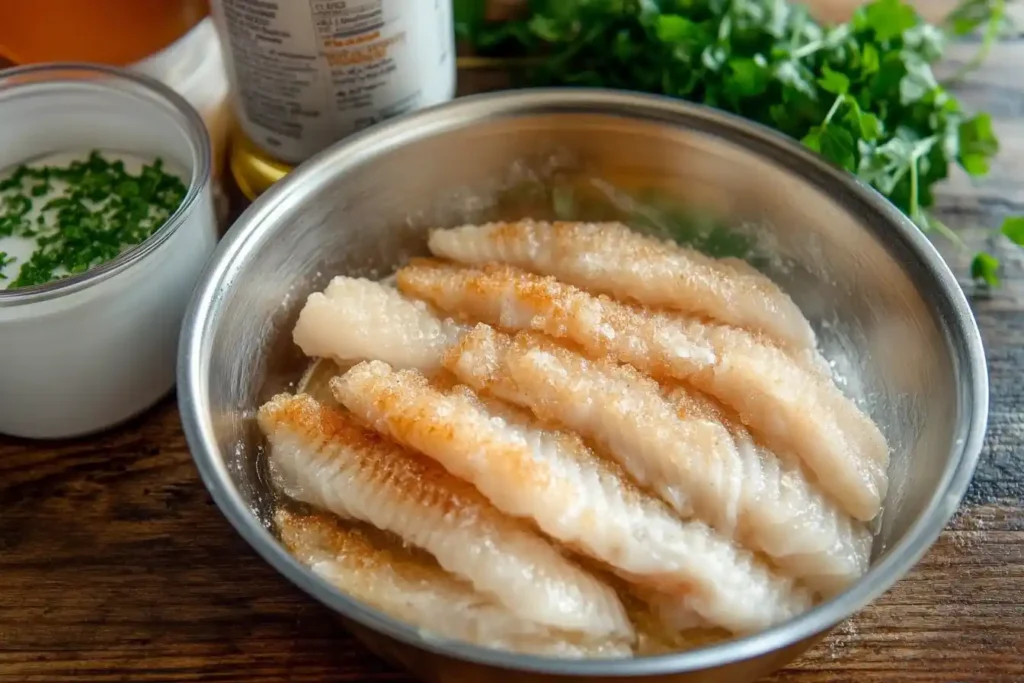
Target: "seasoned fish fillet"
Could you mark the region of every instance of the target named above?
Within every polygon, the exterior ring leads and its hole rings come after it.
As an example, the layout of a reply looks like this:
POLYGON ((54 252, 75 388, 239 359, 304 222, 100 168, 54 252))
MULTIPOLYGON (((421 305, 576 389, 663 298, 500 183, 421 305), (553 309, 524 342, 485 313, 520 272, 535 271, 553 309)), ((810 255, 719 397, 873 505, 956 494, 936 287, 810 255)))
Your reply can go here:
POLYGON ((520 618, 495 600, 474 590, 471 584, 446 572, 430 557, 420 557, 381 538, 383 534, 374 530, 347 527, 328 514, 295 514, 281 509, 275 515, 275 522, 284 543, 291 553, 314 572, 346 594, 435 637, 465 641, 483 646, 534 654, 572 658, 595 657, 628 657, 631 653, 627 643, 592 644, 574 634, 564 634, 520 618))
POLYGON ((778 348, 763 344, 734 327, 708 327, 708 337, 719 359, 714 367, 691 375, 687 381, 736 411, 742 422, 772 451, 792 454, 800 458, 816 479, 815 483, 840 504, 847 513, 862 521, 869 521, 877 515, 888 488, 889 447, 878 426, 830 381, 807 372, 778 348))
POLYGON ((853 520, 817 491, 802 472, 797 457, 781 457, 760 446, 738 420, 710 398, 692 390, 677 386, 668 392, 668 397, 684 419, 722 425, 728 430, 743 461, 745 481, 751 486, 759 511, 748 532, 760 538, 760 546, 786 574, 802 579, 804 583, 827 596, 840 592, 861 576, 868 569, 872 540, 871 534, 863 524, 853 520))
POLYGON ((700 252, 635 232, 620 223, 537 222, 526 220, 512 223, 497 223, 434 231, 429 237, 429 248, 435 255, 475 266, 498 261, 557 278, 573 285, 649 306, 671 308, 762 333, 793 349, 815 349, 815 334, 797 306, 773 281, 750 268, 737 269, 734 265, 708 257, 700 252))
POLYGON ((342 364, 377 357, 387 357, 397 366, 418 368, 426 372, 436 369, 440 356, 458 334, 458 327, 433 315, 423 303, 407 299, 394 289, 378 282, 357 278, 335 277, 323 292, 310 294, 293 331, 293 339, 306 355, 331 359, 342 364))
POLYGON ((742 633, 782 621, 807 605, 789 582, 775 578, 767 568, 701 523, 681 523, 664 506, 631 487, 618 469, 602 462, 573 434, 543 429, 524 415, 493 402, 484 403, 463 386, 446 394, 432 387, 423 376, 413 371, 394 371, 383 362, 368 362, 356 366, 331 382, 337 400, 381 432, 436 459, 453 474, 472 483, 500 509, 509 514, 532 519, 547 534, 598 559, 624 577, 669 594, 677 604, 690 607, 708 621, 742 633))
POLYGON ((469 484, 453 476, 431 460, 410 451, 362 427, 340 411, 322 406, 309 396, 281 394, 260 408, 257 419, 270 444, 270 464, 278 485, 293 498, 344 517, 357 519, 401 536, 406 542, 431 552, 443 568, 470 581, 477 590, 498 600, 520 617, 553 628, 584 633, 597 638, 614 637, 633 638, 632 628, 614 591, 564 558, 555 548, 520 521, 504 516, 469 484))
MULTIPOLYGON (((532 329, 552 336, 567 338, 585 347, 589 354, 612 355, 648 373, 683 377, 715 363, 717 359, 710 340, 706 339, 707 330, 717 326, 669 312, 649 311, 641 307, 620 302, 603 295, 595 295, 549 276, 543 276, 506 264, 491 263, 475 268, 432 259, 415 259, 396 274, 397 287, 406 295, 427 301, 442 312, 513 330, 532 329)), ((815 348, 786 352, 807 371, 831 378, 831 367, 815 348)))
POLYGON ((700 518, 725 535, 736 536, 742 543, 771 557, 801 579, 850 582, 863 572, 863 540, 837 510, 810 486, 797 467, 782 462, 770 452, 736 440, 721 423, 665 399, 656 383, 630 368, 604 359, 593 362, 534 333, 520 332, 514 339, 480 324, 449 352, 444 364, 460 379, 474 388, 530 408, 541 420, 559 423, 600 444, 640 483, 653 489, 682 515, 700 518))
POLYGON ((490 264, 478 269, 460 267, 450 263, 420 259, 399 270, 396 278, 399 289, 407 295, 425 300, 443 312, 514 331, 533 330, 555 337, 569 339, 594 357, 609 355, 656 376, 685 377, 713 365, 716 360, 714 349, 705 338, 704 325, 699 322, 686 323, 670 316, 655 314, 600 296, 595 296, 550 277, 539 276, 511 266, 490 264))
POLYGON ((592 358, 609 356, 660 379, 671 378, 689 381, 736 409, 745 421, 774 449, 799 453, 830 495, 860 520, 875 517, 886 488, 887 444, 876 426, 806 357, 801 361, 742 330, 645 310, 588 293, 568 284, 503 265, 485 265, 482 269, 462 268, 448 263, 420 260, 398 271, 398 287, 408 295, 423 298, 445 313, 458 314, 511 330, 533 330, 570 341, 592 358))

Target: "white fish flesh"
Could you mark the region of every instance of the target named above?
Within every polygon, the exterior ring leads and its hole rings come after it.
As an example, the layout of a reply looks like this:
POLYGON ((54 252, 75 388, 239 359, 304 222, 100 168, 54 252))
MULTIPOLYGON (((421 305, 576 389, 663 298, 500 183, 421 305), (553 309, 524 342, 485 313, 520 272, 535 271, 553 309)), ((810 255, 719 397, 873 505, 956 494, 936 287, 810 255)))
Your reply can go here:
POLYGON ((415 367, 427 372, 436 369, 441 354, 456 337, 458 329, 453 323, 438 318, 421 302, 407 299, 393 288, 374 281, 359 278, 335 277, 322 293, 312 293, 301 311, 292 338, 307 356, 331 359, 342 365, 376 357, 386 357, 399 367, 415 367))
POLYGON ((431 460, 402 447, 357 423, 342 411, 321 405, 309 396, 281 394, 260 408, 257 419, 270 444, 270 463, 278 486, 293 498, 344 517, 356 519, 394 533, 412 545, 429 551, 444 569, 469 581, 476 590, 492 597, 524 619, 553 628, 604 638, 632 639, 635 634, 614 591, 563 557, 550 543, 520 521, 503 515, 469 484, 453 476, 431 460))
POLYGON ((392 542, 377 530, 353 527, 326 513, 294 513, 280 508, 275 514, 275 523, 282 540, 291 553, 315 573, 344 593, 416 628, 430 637, 464 641, 483 646, 532 654, 570 658, 601 657, 630 657, 631 651, 626 643, 592 643, 573 634, 565 634, 522 619, 493 599, 474 590, 471 584, 446 572, 431 557, 423 557, 392 542))
POLYGON ((377 430, 432 457, 457 476, 472 483, 500 509, 509 514, 532 519, 545 533, 599 560, 626 579, 662 591, 680 609, 689 608, 709 622, 739 632, 755 630, 787 618, 808 604, 806 597, 788 581, 774 577, 768 568, 702 524, 681 522, 662 505, 634 488, 617 468, 595 456, 576 435, 543 428, 523 414, 496 402, 477 399, 466 387, 457 387, 446 393, 431 386, 425 377, 413 371, 394 371, 385 363, 377 361, 359 364, 331 382, 336 399, 377 430))
POLYGON ((740 268, 685 247, 638 233, 620 223, 540 222, 527 220, 433 231, 429 238, 429 248, 434 255, 471 265, 500 262, 554 277, 570 284, 648 306, 669 308, 762 333, 793 349, 815 349, 816 341, 812 328, 793 301, 775 283, 752 268, 740 268))
POLYGON ((668 400, 656 383, 629 367, 604 359, 593 361, 533 333, 521 332, 513 338, 480 324, 449 352, 445 362, 447 368, 477 391, 485 391, 530 409, 541 421, 558 423, 603 446, 640 484, 654 490, 684 517, 695 517, 778 561, 806 551, 808 555, 786 565, 799 579, 837 575, 850 582, 863 572, 863 535, 857 534, 842 514, 811 487, 795 465, 784 463, 769 451, 735 439, 722 424, 694 411, 680 410, 680 403, 668 400))
MULTIPOLYGON (((705 334, 717 325, 670 311, 652 310, 615 300, 603 294, 593 294, 550 276, 539 275, 507 264, 490 263, 477 267, 468 267, 444 261, 416 258, 396 274, 398 289, 408 296, 426 301, 443 313, 512 330, 532 329, 556 337, 563 337, 585 346, 588 353, 613 355, 656 377, 664 374, 683 377, 716 362, 715 351, 705 334)), ((798 351, 785 351, 809 372, 831 379, 831 367, 815 348, 798 351)), ((772 345, 762 335, 758 343, 772 345)))
POLYGON ((744 422, 775 450, 798 453, 828 493, 856 517, 865 521, 876 516, 887 486, 888 445, 875 424, 854 405, 806 356, 802 361, 744 330, 642 309, 588 293, 570 285, 505 265, 487 265, 480 269, 462 268, 451 264, 420 260, 398 271, 398 287, 408 295, 424 299, 446 314, 458 314, 512 331, 533 330, 572 342, 591 358, 612 357, 658 379, 680 379, 697 386, 736 410, 744 422))
POLYGON ((829 380, 808 372, 778 348, 765 344, 735 328, 716 326, 708 328, 708 338, 719 360, 714 367, 686 377, 687 382, 713 396, 736 412, 739 418, 765 446, 778 453, 792 453, 802 461, 815 478, 813 483, 838 502, 847 513, 862 521, 868 521, 877 516, 888 489, 889 446, 877 425, 829 380))
POLYGON ((753 506, 757 506, 757 514, 750 519, 747 534, 759 539, 750 543, 770 556, 783 573, 798 578, 828 598, 846 588, 867 571, 873 538, 865 525, 852 519, 827 498, 817 491, 795 457, 778 455, 759 445, 744 426, 730 413, 710 398, 696 391, 677 386, 668 392, 668 397, 684 419, 722 425, 729 431, 743 465, 743 476, 753 506))

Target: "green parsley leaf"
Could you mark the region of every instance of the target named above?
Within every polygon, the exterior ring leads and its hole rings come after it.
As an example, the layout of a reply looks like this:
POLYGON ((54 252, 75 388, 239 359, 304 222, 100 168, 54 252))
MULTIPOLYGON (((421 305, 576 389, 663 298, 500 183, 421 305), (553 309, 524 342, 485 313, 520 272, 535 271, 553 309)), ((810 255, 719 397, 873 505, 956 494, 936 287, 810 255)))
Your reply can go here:
POLYGON ((1024 217, 1009 217, 1004 220, 1001 229, 1001 233, 1008 238, 1015 244, 1019 246, 1024 246, 1024 217))
POLYGON ((873 43, 868 43, 864 45, 861 55, 861 76, 866 77, 878 72, 880 67, 880 59, 878 49, 873 43))
POLYGON ((905 51, 902 55, 906 73, 900 81, 899 88, 901 104, 908 105, 924 99, 936 91, 938 84, 933 74, 930 64, 917 54, 905 51))
POLYGON ((1000 265, 999 261, 993 256, 985 252, 980 252, 974 258, 971 264, 971 277, 980 282, 990 287, 996 288, 1000 285, 999 271, 1000 265))
POLYGON ((822 148, 822 138, 823 132, 820 127, 814 127, 801 139, 801 143, 810 149, 821 154, 822 148))
POLYGON ((3 251, 0 251, 0 280, 7 280, 8 278, 3 272, 7 265, 8 265, 16 260, 3 251))
POLYGON ((761 95, 766 91, 769 83, 769 74, 761 60, 743 58, 732 58, 727 64, 730 74, 724 88, 725 92, 737 98, 754 97, 761 95))
POLYGON ((453 0, 453 10, 455 18, 455 32, 458 37, 469 40, 473 39, 483 24, 486 14, 486 5, 476 0, 453 0))
POLYGON ((657 17, 655 25, 656 35, 659 40, 666 43, 680 42, 693 39, 699 35, 699 29, 695 23, 681 16, 672 14, 666 14, 657 17))
POLYGON ((914 27, 918 21, 914 9, 898 0, 878 0, 869 4, 863 8, 863 27, 874 30, 875 38, 880 42, 885 42, 899 37, 906 31, 914 27))
POLYGON ((855 144, 851 133, 845 129, 837 126, 830 126, 823 132, 821 147, 821 151, 824 156, 843 168, 852 171, 855 167, 855 144))
POLYGON ((823 76, 817 80, 820 87, 827 92, 838 95, 844 95, 848 92, 850 85, 850 79, 844 74, 834 71, 825 64, 822 68, 823 76))
POLYGON ((999 37, 1012 34, 1015 29, 1014 23, 1007 13, 1007 0, 964 0, 948 15, 946 23, 955 36, 963 36, 973 33, 979 28, 984 27, 981 46, 975 56, 962 66, 952 78, 952 82, 958 81, 982 64, 999 37))
POLYGON ((989 20, 992 10, 990 0, 967 0, 956 7, 949 15, 946 21, 955 36, 964 36, 974 32, 978 28, 989 20))
POLYGON ((911 50, 929 62, 933 62, 941 58, 944 52, 945 44, 945 36, 939 28, 928 24, 920 24, 908 30, 903 37, 905 47, 911 50))
POLYGON ((846 118, 852 129, 859 131, 861 138, 866 141, 874 141, 880 137, 883 129, 881 121, 873 114, 862 111, 857 101, 852 98, 847 98, 846 103, 850 106, 846 118))
POLYGON ((850 132, 839 126, 830 125, 825 127, 818 126, 813 128, 802 140, 804 144, 839 166, 853 171, 855 165, 855 143, 850 132))
POLYGON ((999 149, 998 141, 992 128, 991 117, 987 114, 980 114, 959 124, 958 129, 958 161, 965 170, 972 175, 978 176, 987 174, 989 170, 989 159, 995 155, 999 149))

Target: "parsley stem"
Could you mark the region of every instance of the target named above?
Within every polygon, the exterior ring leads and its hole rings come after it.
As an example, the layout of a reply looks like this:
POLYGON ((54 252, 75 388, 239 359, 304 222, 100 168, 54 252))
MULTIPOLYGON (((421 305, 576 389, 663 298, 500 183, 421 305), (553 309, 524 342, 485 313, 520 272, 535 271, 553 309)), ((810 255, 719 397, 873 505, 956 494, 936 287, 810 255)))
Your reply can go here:
POLYGON ((941 221, 934 219, 929 219, 929 225, 935 228, 937 232, 943 236, 952 243, 960 250, 966 249, 966 245, 960 237, 950 228, 941 221))
POLYGON ((840 94, 842 95, 837 96, 826 116, 821 125, 823 129, 828 126, 834 116, 837 112, 839 108, 846 99, 846 95, 840 94))
POLYGON ((824 45, 824 41, 820 40, 816 40, 808 43, 792 52, 790 56, 794 59, 798 60, 811 55, 821 49, 824 45))
POLYGON ((987 58, 998 37, 1005 15, 1005 0, 993 0, 991 8, 991 14, 987 20, 981 46, 975 55, 967 62, 949 79, 948 84, 954 84, 959 82, 970 73, 978 68, 987 58))
POLYGON ((909 171, 910 192, 909 201, 909 215, 913 221, 919 225, 929 225, 921 213, 919 193, 919 169, 918 165, 920 158, 929 153, 938 140, 937 136, 931 136, 916 143, 911 152, 908 165, 909 171))

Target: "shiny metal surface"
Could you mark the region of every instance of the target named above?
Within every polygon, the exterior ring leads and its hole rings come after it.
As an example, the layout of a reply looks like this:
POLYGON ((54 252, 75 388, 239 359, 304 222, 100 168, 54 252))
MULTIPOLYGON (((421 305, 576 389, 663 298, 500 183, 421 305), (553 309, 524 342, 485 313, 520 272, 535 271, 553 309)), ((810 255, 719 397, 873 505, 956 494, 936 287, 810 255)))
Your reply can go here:
POLYGON ((750 681, 786 663, 838 622, 884 592, 922 556, 954 512, 974 470, 987 418, 987 377, 981 341, 964 296, 935 250, 908 220, 874 193, 797 145, 755 125, 710 110, 664 99, 609 91, 535 90, 470 97, 377 127, 326 150, 293 172, 250 207, 222 242, 193 300, 180 343, 179 398, 183 422, 200 474, 226 516, 257 551, 291 581, 339 613, 371 647, 433 681, 552 681, 584 676, 591 680, 750 681), (893 445, 892 480, 869 573, 849 591, 798 618, 763 633, 688 653, 613 662, 547 660, 426 639, 415 631, 341 595, 295 562, 275 539, 267 520, 274 501, 261 467, 261 440, 252 418, 258 403, 297 380, 305 364, 289 335, 304 298, 337 274, 385 276, 410 255, 424 253, 427 228, 505 217, 568 215, 580 218, 616 217, 671 235, 674 211, 683 207, 712 214, 753 245, 758 264, 786 288, 812 321, 848 393, 863 402, 893 445))

